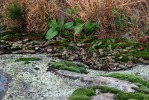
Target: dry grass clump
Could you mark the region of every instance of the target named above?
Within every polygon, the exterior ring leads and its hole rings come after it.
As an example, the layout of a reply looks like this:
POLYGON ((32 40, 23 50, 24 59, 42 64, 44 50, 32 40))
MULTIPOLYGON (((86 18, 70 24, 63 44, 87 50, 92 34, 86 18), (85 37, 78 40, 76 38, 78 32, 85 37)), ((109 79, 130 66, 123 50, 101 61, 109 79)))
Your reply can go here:
MULTIPOLYGON (((117 28, 115 27, 114 18, 113 12, 114 8, 117 8, 118 14, 117 12, 117 16, 121 17, 120 16, 121 11, 123 11, 125 15, 125 17, 131 17, 133 21, 134 22, 130 25, 132 26, 125 29, 128 30, 133 34, 135 34, 140 31, 141 25, 141 24, 145 24, 146 25, 149 20, 148 21, 149 13, 149 1, 147 0, 66 0, 66 1, 73 9, 76 5, 77 6, 79 10, 78 16, 83 20, 88 20, 93 19, 99 22, 101 26, 101 30, 100 31, 104 33, 115 33, 115 34, 119 32, 117 28)), ((122 22, 121 24, 123 24, 122 22)))
POLYGON ((24 4, 25 4, 27 9, 25 10, 27 10, 26 17, 27 23, 27 27, 28 31, 34 31, 39 33, 40 32, 44 32, 48 29, 47 28, 45 24, 45 19, 48 17, 52 18, 56 18, 58 14, 58 12, 61 7, 59 6, 58 5, 58 1, 56 0, 46 0, 48 1, 44 0, 23 0, 24 4))
MULTIPOLYGON (((60 9, 64 6, 62 2, 58 0, 4 0, 3 5, 3 10, 6 17, 6 8, 8 4, 14 1, 17 1, 20 5, 25 7, 24 13, 26 13, 22 16, 24 16, 25 20, 24 19, 26 26, 25 24, 26 28, 26 31, 29 32, 35 32, 39 33, 44 32, 47 30, 47 27, 45 23, 46 18, 58 18, 58 13, 60 9)), ((4 18, 5 22, 4 24, 8 25, 13 24, 14 26, 15 21, 11 21, 9 20, 8 22, 8 18, 4 18)))

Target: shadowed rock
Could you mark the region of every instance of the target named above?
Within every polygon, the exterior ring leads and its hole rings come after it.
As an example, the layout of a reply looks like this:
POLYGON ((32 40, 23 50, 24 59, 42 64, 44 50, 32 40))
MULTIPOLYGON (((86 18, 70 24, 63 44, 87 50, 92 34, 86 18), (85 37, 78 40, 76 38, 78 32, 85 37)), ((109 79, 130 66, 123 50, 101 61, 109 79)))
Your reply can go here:
POLYGON ((5 73, 3 73, 0 69, 0 100, 2 100, 2 99, 4 96, 6 92, 7 88, 7 86, 10 80, 11 80, 9 75, 5 73))
POLYGON ((10 54, 11 53, 10 46, 11 45, 0 43, 0 54, 10 54))

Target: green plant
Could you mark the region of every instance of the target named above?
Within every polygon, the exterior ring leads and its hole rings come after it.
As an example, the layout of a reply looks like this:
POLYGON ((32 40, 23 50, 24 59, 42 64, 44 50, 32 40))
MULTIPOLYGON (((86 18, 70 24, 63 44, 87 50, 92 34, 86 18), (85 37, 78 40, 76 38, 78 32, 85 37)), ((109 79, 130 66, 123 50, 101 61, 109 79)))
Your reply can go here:
POLYGON ((119 8, 114 8, 112 11, 114 18, 114 23, 116 30, 119 30, 120 32, 124 32, 122 31, 126 32, 128 27, 132 24, 132 20, 131 17, 126 16, 124 12, 123 11, 118 9, 119 8))
POLYGON ((46 22, 48 26, 49 29, 46 34, 46 39, 50 40, 51 39, 53 38, 60 33, 64 33, 64 29, 68 29, 68 30, 72 28, 73 24, 73 22, 70 22, 64 23, 64 17, 61 17, 60 20, 57 21, 56 19, 52 20, 47 20, 46 22))
POLYGON ((22 19, 22 8, 18 2, 16 1, 15 1, 11 3, 6 6, 6 12, 9 19, 14 20, 18 20, 22 19))
POLYGON ((92 22, 89 21, 85 23, 84 28, 85 32, 90 34, 91 33, 95 30, 97 26, 97 22, 92 23, 92 22))
MULTIPOLYGON (((10 29, 17 33, 21 33, 22 36, 22 33, 26 33, 27 31, 27 26, 26 15, 25 17, 26 14, 25 5, 22 4, 22 6, 18 0, 14 0, 10 2, 6 5, 6 11, 5 9, 6 16, 7 16, 9 20, 12 20, 10 21, 14 23, 10 23, 12 24, 11 27, 9 27, 10 29)), ((9 26, 11 25, 7 25, 9 26)))
POLYGON ((60 61, 58 62, 52 61, 48 64, 51 68, 52 67, 56 69, 65 70, 73 72, 82 73, 88 74, 86 73, 88 73, 84 66, 84 65, 71 62, 67 61, 60 61))
MULTIPOLYGON (((80 36, 82 31, 84 30, 86 33, 90 34, 96 29, 97 25, 97 23, 95 22, 93 23, 89 21, 85 23, 84 23, 79 19, 75 17, 72 21, 66 22, 65 21, 64 17, 62 17, 58 20, 54 19, 55 20, 46 20, 46 23, 49 29, 46 34, 46 39, 49 40, 53 38, 59 34, 64 34, 68 32, 66 31, 72 31, 73 29, 74 33, 74 36, 80 36)), ((77 13, 77 8, 76 8, 72 10, 68 8, 66 9, 66 13, 68 16, 72 16, 72 15, 77 13)))

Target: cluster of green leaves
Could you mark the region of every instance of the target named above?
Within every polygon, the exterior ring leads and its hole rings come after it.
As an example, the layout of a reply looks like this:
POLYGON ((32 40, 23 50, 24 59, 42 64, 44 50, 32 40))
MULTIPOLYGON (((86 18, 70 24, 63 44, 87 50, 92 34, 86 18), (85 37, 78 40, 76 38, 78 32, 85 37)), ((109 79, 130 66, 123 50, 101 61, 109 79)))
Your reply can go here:
POLYGON ((88 73, 84 66, 84 65, 71 62, 67 61, 61 61, 55 62, 57 61, 52 61, 48 64, 51 68, 52 67, 56 69, 65 70, 73 72, 82 73, 88 74, 86 73, 88 73))
POLYGON ((114 18, 114 22, 115 28, 121 32, 126 32, 127 28, 132 24, 132 20, 131 17, 125 15, 125 13, 117 8, 114 8, 112 11, 114 18))
MULTIPOLYGON (((46 34, 46 39, 50 40, 51 39, 55 37, 56 36, 61 33, 61 34, 66 33, 68 32, 66 31, 71 31, 71 32, 73 31, 74 32, 74 36, 80 36, 81 32, 84 31, 85 31, 85 33, 89 34, 94 33, 92 32, 96 29, 97 25, 97 22, 92 22, 88 21, 85 23, 83 23, 80 19, 76 18, 75 17, 72 21, 66 22, 64 17, 62 17, 58 20, 54 19, 55 20, 49 20, 49 18, 46 22, 48 26, 49 29, 46 34)), ((66 9, 66 14, 69 16, 73 15, 72 14, 72 10, 70 9, 66 9)), ((74 10, 74 13, 77 13, 77 10, 74 10)))
POLYGON ((20 5, 17 1, 15 1, 11 3, 6 6, 6 15, 7 15, 9 19, 13 20, 17 20, 22 19, 22 13, 23 7, 21 6, 20 5))

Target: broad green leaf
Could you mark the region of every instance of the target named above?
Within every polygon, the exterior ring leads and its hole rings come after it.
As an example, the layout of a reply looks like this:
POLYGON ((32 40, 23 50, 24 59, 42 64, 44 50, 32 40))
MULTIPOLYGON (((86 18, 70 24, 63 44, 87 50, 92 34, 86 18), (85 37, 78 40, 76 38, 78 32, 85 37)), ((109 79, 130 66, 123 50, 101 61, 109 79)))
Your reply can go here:
POLYGON ((75 25, 74 28, 75 34, 80 34, 83 29, 83 24, 79 23, 75 25))
POLYGON ((66 9, 66 14, 70 16, 72 15, 72 10, 69 8, 66 9))
POLYGON ((46 34, 46 39, 49 40, 55 37, 58 33, 58 31, 53 28, 50 28, 46 34))
POLYGON ((60 27, 59 26, 58 22, 54 19, 55 20, 51 20, 51 27, 56 29, 56 28, 60 27))
POLYGON ((74 18, 73 23, 74 21, 74 25, 75 24, 81 23, 81 20, 78 18, 74 18))
POLYGON ((90 33, 95 30, 95 29, 97 25, 97 23, 92 23, 89 21, 85 23, 87 24, 84 25, 84 29, 86 33, 90 33))
POLYGON ((71 29, 73 27, 74 23, 75 22, 69 22, 64 24, 64 28, 69 29, 71 29))
POLYGON ((90 30, 91 32, 92 27, 92 23, 90 21, 86 22, 86 24, 84 25, 84 29, 87 34, 90 30))

